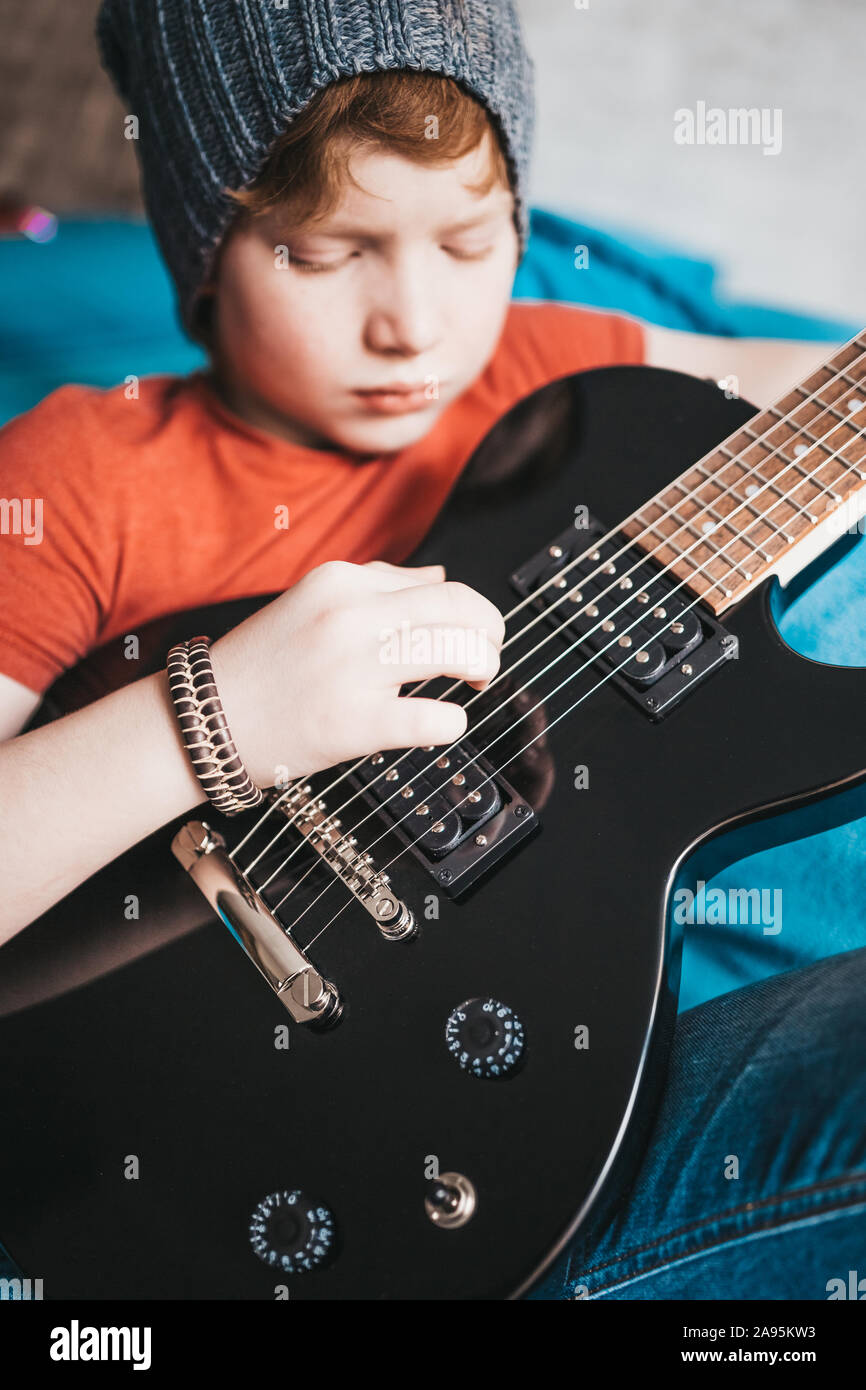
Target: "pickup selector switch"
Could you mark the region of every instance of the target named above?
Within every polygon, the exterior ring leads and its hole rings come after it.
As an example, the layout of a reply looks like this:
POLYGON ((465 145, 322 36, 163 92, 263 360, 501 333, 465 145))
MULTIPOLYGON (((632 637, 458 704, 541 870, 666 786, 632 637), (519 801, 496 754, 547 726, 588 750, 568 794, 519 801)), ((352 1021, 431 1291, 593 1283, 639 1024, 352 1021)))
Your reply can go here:
POLYGON ((475 998, 466 1001, 452 1011, 447 1021, 445 1033, 447 1047, 461 1068, 468 1073, 483 1079, 501 1078, 515 1071, 523 1059, 525 1043, 523 1024, 511 1008, 494 999, 475 998))
POLYGON ((277 1267, 290 1274, 307 1272, 326 1262, 333 1253, 335 1240, 334 1218, 328 1208, 312 1200, 298 1189, 269 1194, 257 1206, 250 1221, 249 1234, 253 1251, 266 1264, 277 1267))

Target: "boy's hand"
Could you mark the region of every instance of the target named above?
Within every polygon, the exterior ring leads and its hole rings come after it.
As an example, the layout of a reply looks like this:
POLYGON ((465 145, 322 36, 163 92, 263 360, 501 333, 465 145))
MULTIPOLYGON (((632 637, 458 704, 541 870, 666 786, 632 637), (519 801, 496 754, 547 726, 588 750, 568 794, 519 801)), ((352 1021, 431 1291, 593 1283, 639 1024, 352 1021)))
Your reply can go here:
POLYGON ((319 565, 290 590, 212 645, 213 668, 231 734, 252 778, 261 786, 272 786, 280 774, 298 777, 380 750, 451 743, 465 732, 468 718, 459 703, 399 695, 401 685, 441 675, 464 680, 481 690, 497 673, 505 621, 492 603, 464 584, 445 581, 444 567, 404 568, 376 561, 363 566, 337 561, 319 565))

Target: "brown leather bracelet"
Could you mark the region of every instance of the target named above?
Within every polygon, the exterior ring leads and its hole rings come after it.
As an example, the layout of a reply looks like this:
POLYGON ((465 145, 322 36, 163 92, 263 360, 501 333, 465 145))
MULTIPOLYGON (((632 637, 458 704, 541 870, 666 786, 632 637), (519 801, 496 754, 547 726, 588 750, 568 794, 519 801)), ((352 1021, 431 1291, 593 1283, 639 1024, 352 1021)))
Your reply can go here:
POLYGON ((170 693, 175 709, 184 743, 201 786, 214 806, 226 815, 235 815, 263 802, 263 792, 251 779, 231 737, 216 686, 209 649, 211 640, 203 635, 171 647, 167 660, 167 673, 170 693))

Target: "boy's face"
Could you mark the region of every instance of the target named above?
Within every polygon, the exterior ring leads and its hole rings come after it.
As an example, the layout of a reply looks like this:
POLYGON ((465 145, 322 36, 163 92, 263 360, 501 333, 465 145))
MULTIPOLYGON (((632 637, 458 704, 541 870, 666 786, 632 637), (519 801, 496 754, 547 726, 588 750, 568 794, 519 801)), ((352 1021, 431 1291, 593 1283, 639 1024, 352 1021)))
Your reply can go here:
POLYGON ((430 167, 373 146, 353 149, 350 169, 360 188, 346 178, 337 204, 322 218, 292 231, 280 209, 236 225, 223 246, 216 287, 215 362, 229 405, 249 422, 300 444, 372 456, 401 449, 426 435, 442 411, 472 383, 492 356, 505 319, 518 255, 511 191, 498 184, 483 196, 464 186, 482 180, 489 167, 488 137, 475 150, 448 165, 430 167), (395 384, 416 388, 410 395, 382 393, 395 384))

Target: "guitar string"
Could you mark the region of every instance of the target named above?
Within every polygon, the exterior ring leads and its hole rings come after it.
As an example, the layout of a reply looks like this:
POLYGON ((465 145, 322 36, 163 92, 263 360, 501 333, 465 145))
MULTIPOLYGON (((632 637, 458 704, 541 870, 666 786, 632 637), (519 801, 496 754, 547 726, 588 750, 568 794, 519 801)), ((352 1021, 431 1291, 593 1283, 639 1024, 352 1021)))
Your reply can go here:
MULTIPOLYGON (((770 510, 771 511, 775 510, 782 500, 787 501, 791 496, 795 492, 806 482, 813 482, 815 474, 825 467, 835 455, 831 452, 830 458, 822 460, 811 472, 805 474, 803 478, 796 483, 792 489, 777 502, 774 505, 770 510)), ((259 891, 263 891, 273 879, 276 876, 284 869, 292 858, 304 848, 304 841, 302 840, 283 862, 277 866, 269 877, 264 882, 260 887, 259 891)), ((835 433, 837 428, 842 424, 854 429, 849 420, 842 420, 835 423, 821 439, 814 441, 811 447, 820 446, 826 447, 823 441, 835 433)), ((751 525, 747 528, 746 532, 742 532, 734 536, 731 541, 728 542, 727 546, 722 547, 719 553, 724 555, 724 551, 749 532, 755 524, 759 524, 765 521, 766 517, 769 513, 766 513, 756 518, 756 522, 751 525)), ((347 801, 343 806, 336 809, 332 812, 328 818, 333 826, 334 822, 346 807, 363 794, 363 791, 358 791, 351 797, 347 801)), ((620 576, 603 592, 608 593, 618 585, 621 585, 624 577, 627 577, 628 573, 633 573, 635 569, 639 568, 644 561, 645 557, 640 557, 631 568, 631 570, 626 572, 626 576, 620 576)), ((544 643, 548 638, 547 636, 546 638, 528 653, 527 653, 507 671, 500 674, 502 678, 511 671, 512 671, 525 660, 527 660, 529 656, 534 654, 544 643)), ((282 832, 278 832, 278 834, 272 838, 269 843, 257 857, 253 862, 253 866, 262 858, 277 841, 280 837, 282 832)), ((505 700, 502 705, 491 711, 480 723, 485 723, 487 718, 492 718, 504 705, 508 703, 508 699, 512 698, 516 698, 516 695, 521 693, 525 686, 524 686, 505 700)), ((696 541, 681 554, 673 563, 677 563, 680 559, 688 557, 692 550, 702 543, 702 537, 697 537, 696 541)), ((449 748, 444 750, 440 749, 437 754, 437 757, 431 760, 430 765, 417 775, 422 775, 432 767, 437 760, 441 760, 442 756, 447 756, 447 752, 452 750, 449 748)), ((775 477, 779 478, 791 468, 796 467, 798 468, 800 472, 803 472, 802 468, 792 462, 788 464, 786 468, 782 469, 775 477)), ((384 777, 386 777, 390 769, 383 769, 383 771, 378 774, 368 786, 372 786, 384 777)), ((338 847, 346 837, 352 834, 355 829, 365 822, 363 820, 355 826, 337 841, 338 847)), ((608 616, 611 617, 630 602, 632 601, 631 597, 627 597, 618 608, 613 610, 613 613, 608 616)), ((845 472, 856 471, 860 479, 864 476, 861 471, 854 466, 854 468, 846 466, 845 472)), ((468 708, 480 697, 483 692, 479 692, 477 695, 468 701, 464 708, 468 708)), ((312 868, 295 883, 295 888, 299 887, 300 885, 312 870, 312 868)), ((774 486, 771 481, 764 484, 764 488, 760 489, 755 489, 754 495, 758 495, 759 492, 765 490, 768 486, 774 486)), ((737 511, 742 509, 743 506, 750 505, 746 502, 742 502, 739 508, 735 508, 732 512, 727 515, 731 516, 735 515, 737 511)), ((559 606, 566 596, 563 596, 554 603, 548 611, 552 611, 552 608, 559 606)), ((555 629, 553 634, 554 638, 558 632, 562 631, 562 627, 567 625, 572 619, 566 619, 566 621, 559 629, 555 629)), ((589 629, 588 633, 584 635, 583 641, 586 637, 596 631, 601 624, 597 624, 596 627, 589 629)), ((395 767, 409 754, 404 754, 402 758, 398 759, 391 767, 395 767)), ((500 676, 497 677, 488 688, 488 691, 494 685, 498 683, 500 676)), ((288 829, 292 823, 294 823, 295 816, 292 816, 289 821, 289 825, 284 828, 288 829)), ((704 567, 693 562, 694 567, 703 571, 704 567)), ((685 524, 680 526, 673 534, 677 534, 679 530, 685 529, 685 524)), ((779 446, 777 449, 771 452, 770 457, 779 452, 779 446)), ((655 549, 658 549, 666 543, 664 539, 655 549)), ((819 412, 818 419, 822 414, 826 413, 827 407, 825 409, 819 412)), ((468 737, 468 729, 460 738, 468 737)), ((852 441, 848 441, 840 447, 844 448, 852 441)), ((304 809, 302 806, 296 814, 300 814, 304 809)), ((728 577, 726 574, 721 582, 726 581, 728 577)), ((839 497, 836 499, 841 503, 843 499, 839 497)), ((481 725, 479 724, 473 726, 477 729, 481 725)), ((455 744, 452 747, 459 743, 459 740, 455 740, 455 744)), ((604 594, 600 594, 594 597, 602 597, 604 594)), ((656 550, 654 550, 649 554, 654 555, 656 550)), ((324 796, 326 792, 323 792, 318 795, 324 796)), ((738 483, 742 481, 742 479, 736 479, 738 483)), ((586 580, 582 580, 578 582, 586 583, 586 580)), ((727 596, 730 596, 730 592, 726 591, 727 596)), ((810 520, 817 520, 817 518, 810 518, 810 520)), ((840 450, 836 450, 835 453, 838 454, 840 450)), ((778 492, 778 487, 773 489, 778 492)), ((252 866, 247 871, 249 874, 252 866)), ((662 573, 667 572, 663 568, 662 573)), ((712 575, 708 575, 709 578, 712 579, 712 575)), ((804 511, 803 507, 798 509, 804 511)), ((856 438, 856 431, 853 432, 856 438)), ((767 461, 762 459, 762 463, 767 461)), ((407 785, 411 786, 411 782, 407 785)), ((809 422, 814 424, 814 421, 809 422)), ((713 587, 716 587, 715 582, 713 587)), ((603 618, 602 623, 605 621, 603 618)), ((808 513, 805 513, 808 517, 808 513)), ((828 448, 828 453, 830 452, 828 448)))
MULTIPOLYGON (((822 408, 814 419, 809 421, 807 425, 812 425, 836 403, 828 405, 820 400, 820 393, 835 383, 853 367, 860 365, 862 358, 866 356, 865 350, 845 367, 834 372, 831 379, 812 392, 807 394, 789 411, 781 415, 761 434, 757 435, 744 448, 727 460, 720 471, 732 464, 738 464, 746 468, 746 460, 740 457, 752 447, 763 443, 775 428, 789 423, 798 410, 811 403, 817 398, 822 408)), ((598 538, 581 554, 575 557, 570 563, 555 574, 538 589, 528 595, 505 616, 506 623, 548 588, 555 583, 595 550, 612 538, 634 519, 639 521, 640 513, 655 502, 655 497, 646 502, 636 511, 602 537, 598 538)), ((303 784, 305 776, 292 779, 284 792, 272 802, 252 827, 242 838, 230 853, 232 861, 258 831, 265 820, 303 784)), ((657 522, 645 527, 638 535, 632 538, 613 556, 606 563, 611 563, 634 544, 638 543, 659 522, 666 520, 676 513, 677 508, 672 508, 666 513, 662 513, 657 522)), ((326 787, 320 793, 321 798, 326 796, 362 766, 369 755, 365 754, 352 765, 341 773, 326 787)), ((262 857, 267 854, 273 845, 294 823, 294 817, 290 817, 283 825, 274 837, 242 872, 248 875, 262 857)), ((814 369, 810 376, 816 375, 820 371, 833 370, 830 364, 842 353, 855 344, 860 349, 859 333, 847 343, 836 349, 826 361, 814 369)), ((684 496, 679 499, 676 506, 680 507, 689 500, 709 482, 717 482, 716 475, 711 475, 695 488, 684 492, 684 496)), ((513 634, 503 645, 504 650, 544 617, 544 613, 540 613, 533 618, 521 631, 513 634)), ((776 447, 759 464, 754 466, 734 482, 741 482, 756 472, 759 466, 775 456, 788 441, 783 441, 783 444, 776 447)), ((695 462, 682 476, 686 476, 690 472, 698 470, 705 459, 710 459, 725 445, 723 440, 722 444, 709 451, 695 462)), ((407 698, 414 698, 436 678, 431 676, 419 684, 407 698)), ((444 700, 464 682, 457 680, 437 698, 438 702, 444 700)), ((600 564, 592 573, 584 577, 583 583, 589 582, 604 568, 600 564)), ((804 390, 802 384, 796 383, 785 395, 804 390)), ((655 496, 660 496, 679 483, 675 480, 655 496)), ((733 485, 721 492, 714 500, 718 500, 733 490, 733 485)), ((390 766, 395 767, 409 755, 407 751, 390 766)), ((666 543, 662 540, 648 555, 652 556, 666 543)), ((809 432, 805 425, 797 426, 795 421, 793 426, 800 432, 809 432)), ((765 414, 773 410, 773 405, 758 413, 765 414)), ((340 807, 333 814, 338 816, 345 807, 340 807)), ((497 679, 509 673, 509 671, 498 673, 497 679)), ((786 534, 778 528, 774 528, 782 535, 786 534)), ((383 769, 383 775, 391 769, 383 769)), ((353 797, 345 805, 351 804, 353 797)), ((471 704, 470 700, 464 708, 471 704)), ((683 525, 678 530, 685 529, 683 525)), ((839 424, 846 423, 840 420, 839 424)), ((756 551, 760 553, 759 546, 756 551)), ((741 432, 737 430, 734 434, 741 432)))
MULTIPOLYGON (((475 757, 469 759, 468 763, 462 765, 461 770, 466 767, 472 765, 480 756, 484 756, 494 744, 498 742, 509 733, 520 723, 526 719, 547 700, 551 699, 563 686, 580 674, 590 666, 597 663, 598 661, 610 647, 619 642, 620 638, 627 633, 634 627, 640 624, 643 620, 643 615, 640 615, 626 628, 624 633, 616 634, 606 646, 596 653, 583 665, 569 675, 552 691, 543 696, 532 709, 526 711, 493 740, 483 749, 476 753, 475 757)), ((557 664, 563 657, 571 654, 575 649, 581 645, 584 639, 580 639, 578 642, 574 643, 551 662, 540 672, 535 675, 532 679, 536 680, 553 666, 557 664)), ((294 929, 301 917, 322 897, 324 893, 328 891, 338 881, 335 879, 331 879, 326 886, 298 917, 294 921, 289 929, 290 930, 294 929)), ((863 436, 864 431, 855 431, 854 437, 850 440, 845 441, 838 449, 834 451, 834 457, 838 455, 840 451, 849 447, 856 440, 863 436)), ((703 595, 698 594, 692 604, 687 605, 687 607, 678 614, 673 615, 670 622, 674 622, 685 613, 689 612, 694 605, 702 600, 703 595)), ((390 826, 384 830, 366 849, 365 853, 369 853, 370 850, 376 846, 383 837, 396 827, 390 826)), ((292 893, 298 885, 293 886, 274 907, 273 910, 277 911, 292 893)), ((373 816, 377 814, 381 807, 369 812, 353 829, 357 829, 373 816)), ((712 581, 711 587, 722 587, 726 580, 727 576, 723 576, 720 580, 712 581)), ((403 817, 396 821, 396 825, 400 825, 408 816, 414 813, 415 808, 411 807, 403 817)), ((670 591, 671 596, 676 592, 690 581, 683 579, 674 589, 670 591)), ((619 666, 615 668, 614 674, 632 659, 632 654, 629 654, 619 666)), ((439 787, 435 789, 434 795, 445 788, 448 784, 450 778, 446 778, 444 782, 439 787)), ((776 502, 771 510, 775 510, 775 508, 781 505, 783 501, 787 500, 787 493, 776 502)), ((483 724, 491 716, 487 715, 473 728, 472 732, 483 724)), ((398 793, 402 794, 404 788, 398 788, 387 801, 393 800, 398 793)), ((664 569, 653 581, 653 583, 657 582, 668 570, 664 569)), ((466 798, 465 795, 457 805, 450 808, 456 810, 466 798)), ((754 520, 746 530, 751 530, 754 525, 759 524, 754 520)), ((486 782, 490 780, 490 776, 483 778, 481 785, 483 786, 486 782)), ((412 843, 416 845, 426 831, 425 831, 412 843)), ((804 480, 800 480, 794 487, 792 491, 801 485, 804 480)), ((504 707, 505 704, 510 703, 507 699, 500 708, 504 707)), ((819 467, 825 467, 825 460, 819 467)), ((378 872, 384 872, 388 865, 378 872)), ((666 630, 670 623, 668 623, 663 630, 666 630)), ((411 781, 405 785, 412 786, 411 781)), ((468 737, 468 732, 462 737, 468 737)), ((734 543, 733 539, 729 544, 729 545, 734 543)), ((508 761, 514 761, 511 757, 508 761)), ((513 699, 514 695, 508 698, 513 699)), ((664 597, 670 597, 670 594, 664 597)), ((595 690, 598 686, 592 688, 595 690)), ((833 433, 832 429, 829 433, 833 433)), ((471 790, 467 795, 471 794, 471 790)), ((383 805, 387 805, 386 801, 383 805)), ((591 690, 588 694, 593 692, 591 690)), ((780 474, 776 476, 782 476, 780 474)), ((626 600, 628 603, 630 600, 626 600)), ((497 775, 495 773, 491 775, 497 775)), ((496 711, 490 712, 495 713, 496 711)), ((567 624, 562 625, 566 626, 567 624)))
MULTIPOLYGON (((483 778, 481 785, 485 785, 489 781, 498 776, 514 761, 521 756, 540 738, 547 733, 572 712, 602 686, 612 680, 631 658, 628 657, 564 710, 559 715, 543 728, 516 753, 511 755, 497 768, 483 778)), ((568 676, 552 691, 543 697, 533 709, 529 711, 494 740, 470 762, 476 761, 478 757, 486 755, 496 742, 500 741, 515 726, 551 698, 592 662, 587 662, 584 667, 568 676)), ((355 900, 351 895, 304 947, 305 952, 310 950, 323 934, 355 900)), ((405 854, 414 848, 418 841, 416 840, 403 847, 377 872, 381 874, 387 872, 405 854)), ((336 881, 332 879, 320 893, 294 921, 287 930, 293 931, 297 923, 316 902, 333 886, 336 881)), ((395 826, 388 827, 372 844, 369 848, 374 848, 377 843, 406 819, 405 815, 395 826)), ((688 613, 695 605, 701 601, 701 596, 697 595, 692 601, 682 612, 688 613)), ((675 593, 688 582, 684 580, 670 592, 675 593)), ((720 587, 724 581, 720 580, 715 583, 714 587, 720 587)), ((458 805, 467 798, 463 797, 458 805)), ((280 903, 273 910, 278 910, 280 903)), ((607 645, 613 645, 613 641, 607 645)), ((857 433, 862 435, 863 431, 857 433)))
MULTIPOLYGON (((818 464, 816 468, 805 474, 786 495, 773 505, 769 512, 762 515, 756 518, 754 523, 747 528, 745 532, 736 533, 728 543, 719 550, 719 555, 711 558, 718 559, 731 546, 748 535, 755 525, 766 522, 766 517, 779 506, 782 500, 788 500, 791 494, 799 489, 799 487, 807 482, 811 482, 823 488, 823 484, 821 484, 816 480, 815 475, 819 472, 830 462, 835 455, 830 453, 830 457, 824 459, 818 464)), ((618 575, 611 585, 601 593, 592 597, 590 602, 595 602, 596 599, 602 597, 618 586, 622 585, 623 581, 631 573, 652 556, 682 530, 686 529, 690 522, 686 521, 677 527, 672 536, 664 538, 653 550, 640 557, 631 568, 622 575, 618 575)), ((540 642, 504 672, 500 672, 487 688, 488 692, 491 689, 519 666, 537 652, 542 646, 559 632, 563 629, 561 627, 548 634, 540 642)), ((284 832, 289 830, 294 822, 295 816, 300 813, 294 813, 291 817, 287 818, 286 822, 280 830, 268 843, 244 871, 248 875, 262 857, 267 853, 279 839, 284 832)), ((748 470, 742 477, 738 477, 730 487, 722 490, 719 496, 723 496, 733 491, 735 487, 742 483, 744 477, 748 477, 771 458, 778 454, 783 447, 791 441, 785 440, 768 454, 766 458, 762 459, 759 464, 748 470)), ((520 633, 514 634, 510 641, 516 640, 516 638, 529 630, 538 620, 542 619, 571 596, 571 593, 562 595, 548 608, 547 613, 543 612, 537 615, 532 621, 524 627, 520 633)), ((824 441, 836 432, 836 430, 844 425, 853 428, 850 424, 850 421, 840 419, 833 424, 824 436, 820 439, 814 442, 806 452, 810 452, 812 448, 821 446, 826 448, 824 441)), ((363 793, 355 792, 353 796, 346 801, 342 806, 337 808, 332 812, 330 817, 331 821, 338 816, 355 800, 363 793)), ((374 783, 380 781, 390 771, 406 758, 409 753, 405 753, 393 763, 390 768, 383 768, 381 772, 377 774, 374 783)), ((694 549, 705 541, 705 537, 698 537, 693 544, 678 557, 676 563, 681 559, 687 558, 694 549)), ((276 875, 282 871, 288 862, 287 860, 274 870, 274 871, 260 887, 260 891, 264 890, 276 875)), ((610 564, 614 558, 633 546, 635 540, 629 539, 624 547, 612 557, 603 563, 606 565, 610 564)), ((552 577, 553 583, 560 579, 572 568, 572 564, 564 567, 552 577)), ((776 478, 780 478, 784 473, 795 467, 803 471, 799 464, 790 463, 776 474, 776 478)), ((728 514, 728 518, 736 515, 737 511, 741 510, 745 507, 751 505, 751 499, 746 502, 742 502, 728 514)), ((463 707, 468 708, 474 704, 486 691, 484 692, 477 692, 463 707)), ((753 497, 773 486, 772 480, 768 482, 765 482, 763 487, 754 491, 753 497)), ((813 426, 816 420, 828 412, 828 407, 824 406, 813 420, 809 422, 813 426)), ((429 766, 433 766, 437 759, 447 755, 448 749, 438 751, 437 758, 432 759, 429 766)), ((550 580, 529 596, 536 597, 546 589, 549 585, 550 580)), ((350 775, 354 768, 350 768, 335 780, 335 784, 343 780, 346 776, 350 775)), ((601 624, 598 624, 594 627, 589 629, 582 640, 596 631, 601 624)), ((703 572, 705 567, 695 561, 691 561, 693 567, 703 572)), ((304 847, 302 842, 294 849, 288 858, 290 858, 304 847)), ((490 713, 486 718, 490 718, 509 701, 506 701, 490 713)), ((619 607, 623 607, 633 601, 633 596, 628 596, 619 607)), ((438 698, 442 699, 456 687, 453 686, 438 698)), ((280 798, 281 801, 292 794, 292 788, 289 788, 284 797, 280 798)), ((772 529, 776 529, 781 534, 785 534, 778 528, 774 528, 773 523, 765 523, 772 529)), ((577 582, 586 584, 588 577, 583 577, 577 582)), ((597 574, 605 566, 599 566, 592 574, 597 574)), ((367 760, 366 757, 359 760, 357 766, 359 766, 367 760)), ((466 738, 470 734, 468 729, 460 738, 466 738)), ((327 794, 329 788, 327 788, 318 795, 323 796, 327 794)), ((569 617, 563 626, 566 626, 571 621, 573 617, 569 617)), ((712 581, 713 576, 707 572, 706 577, 712 581)), ((668 515, 674 515, 676 511, 674 507, 668 515)), ((596 546, 602 544, 602 540, 597 540, 596 546)), ((614 614, 621 610, 618 608, 614 610, 614 614)), ((520 691, 515 692, 515 694, 522 693, 523 686, 520 691)), ((303 877, 298 882, 297 886, 303 881, 303 877)), ((682 498, 678 504, 682 506, 682 498)), ((480 724, 473 726, 476 728, 480 727, 480 724)), ((845 471, 852 471, 849 467, 845 471)), ((792 503, 791 506, 796 506, 796 503, 792 503)), ((662 569, 661 574, 667 571, 662 569)), ((513 695, 507 698, 513 698, 516 696, 513 695)), ((457 739, 454 746, 460 741, 457 739)), ((714 580, 713 587, 716 587, 714 580)), ((843 448, 848 446, 843 444, 843 448)), ((727 574, 723 579, 727 579, 727 574)), ((720 500, 717 496, 716 501, 720 500)), ((839 502, 843 501, 840 497, 839 502)), ((351 829, 359 828, 356 826, 351 829)), ((664 516, 659 519, 665 519, 664 516)), ((801 507, 799 510, 804 511, 801 507)), ((745 463, 741 466, 745 467, 745 463)), ((345 837, 340 837, 341 840, 345 837)))
MULTIPOLYGON (((786 494, 780 495, 780 497, 769 510, 769 512, 761 515, 756 518, 745 531, 736 535, 724 546, 720 549, 720 555, 723 555, 725 551, 735 544, 737 540, 747 535, 755 526, 766 522, 766 517, 780 506, 782 502, 789 501, 793 493, 797 491, 805 482, 813 482, 815 475, 825 467, 835 457, 844 449, 848 447, 856 438, 857 434, 856 430, 854 430, 852 439, 843 442, 839 449, 832 452, 828 450, 830 457, 821 461, 811 472, 807 473, 803 478, 798 480, 790 490, 786 494)), ((277 874, 281 873, 292 858, 303 849, 305 842, 302 839, 296 847, 282 863, 278 865, 274 871, 260 887, 260 891, 263 891, 277 874)), ((503 708, 508 703, 510 699, 513 699, 527 687, 525 685, 511 695, 496 708, 475 725, 472 730, 465 731, 461 738, 467 738, 471 732, 478 728, 490 718, 491 718, 503 708)), ((853 426, 849 420, 841 420, 833 424, 826 434, 819 439, 814 441, 812 448, 817 447, 827 447, 824 441, 834 434, 839 426, 843 424, 847 426, 853 430, 853 426)), ((459 744, 460 740, 455 740, 454 744, 450 747, 445 749, 439 749, 436 756, 421 772, 415 775, 420 776, 432 768, 434 764, 449 752, 459 744)), ((338 808, 330 814, 329 819, 332 826, 335 819, 342 811, 347 806, 363 794, 361 791, 355 793, 353 797, 349 798, 344 807, 338 808)), ((696 548, 701 542, 702 538, 698 537, 694 543, 685 550, 682 554, 675 559, 674 564, 678 563, 680 559, 687 558, 692 550, 696 548)), ((340 844, 366 821, 370 816, 368 815, 349 830, 337 841, 337 845, 340 844)), ((525 660, 542 646, 549 639, 549 634, 546 638, 522 658, 511 668, 512 670, 524 660, 525 660)), ((862 478, 864 474, 854 465, 849 465, 843 460, 846 472, 857 471, 858 477, 862 478)), ((612 616, 619 612, 621 608, 627 606, 633 599, 629 596, 608 616, 612 616)), ((721 587, 728 579, 727 573, 717 582, 713 580, 712 587, 721 587)), ((791 468, 798 466, 793 464, 788 465, 777 474, 775 478, 781 478, 784 473, 790 471, 791 468)), ((636 561, 631 570, 625 573, 631 573, 643 563, 645 557, 639 557, 636 561)), ((609 593, 612 588, 616 587, 616 584, 621 584, 624 576, 619 576, 617 580, 603 592, 609 593)), ((387 770, 383 769, 383 771, 376 776, 370 786, 374 785, 377 781, 381 781, 382 777, 387 775, 387 770)), ((733 516, 745 506, 750 505, 746 502, 742 502, 739 507, 734 508, 728 515, 733 516)), ((597 624, 596 627, 589 629, 588 633, 584 634, 581 641, 585 641, 587 637, 597 630, 601 624, 597 624)), ((552 636, 555 637, 557 633, 562 631, 563 627, 567 626, 571 619, 570 618, 558 628, 554 630, 552 636)), ((312 870, 312 868, 296 882, 292 891, 300 885, 312 870)), ((757 496, 760 491, 764 491, 768 487, 773 485, 769 482, 764 484, 763 489, 756 489, 755 496, 757 496)), ((475 702, 483 692, 480 692, 468 702, 466 708, 475 702)), ((660 572, 658 579, 663 574, 667 573, 668 569, 673 566, 666 566, 660 572)), ((270 845, 272 845, 280 838, 279 834, 271 840, 270 845)), ((285 828, 289 828, 294 821, 295 817, 293 816, 288 824, 285 828)), ((561 601, 562 603, 564 596, 551 607, 556 607, 561 601)), ((819 412, 819 417, 826 412, 826 406, 825 409, 819 412)), ((531 678, 527 685, 531 683, 532 679, 538 679, 537 675, 531 678)), ((499 676, 495 681, 491 683, 491 687, 498 682, 499 676)), ((544 674, 544 670, 549 669, 549 665, 543 670, 540 674, 544 674)), ((727 595, 730 596, 730 591, 726 591, 727 595)), ((737 479, 737 482, 741 482, 743 479, 737 479)), ((697 568, 703 569, 703 566, 697 566, 697 568)), ((706 576, 712 580, 712 575, 706 576)), ((678 530, 684 529, 682 525, 678 530)), ((407 785, 411 787, 411 781, 407 785)), ((602 597, 601 594, 595 597, 602 597)), ((268 845, 264 852, 267 852, 268 845)), ((778 487, 773 490, 778 491, 778 487)), ((403 760, 398 758, 398 762, 403 760)), ((304 808, 299 808, 300 812, 304 808)), ((778 452, 778 449, 772 452, 778 452)), ((500 673, 504 676, 506 673, 500 673)), ((839 498, 840 503, 843 501, 839 498)), ((762 463, 766 461, 762 459, 762 463)), ((578 582, 586 582, 584 580, 578 582)), ((393 766, 397 766, 396 762, 393 766)), ((801 512, 804 509, 800 508, 801 512)), ((324 796, 324 793, 319 794, 324 796)), ((581 645, 579 643, 574 645, 581 645)))

